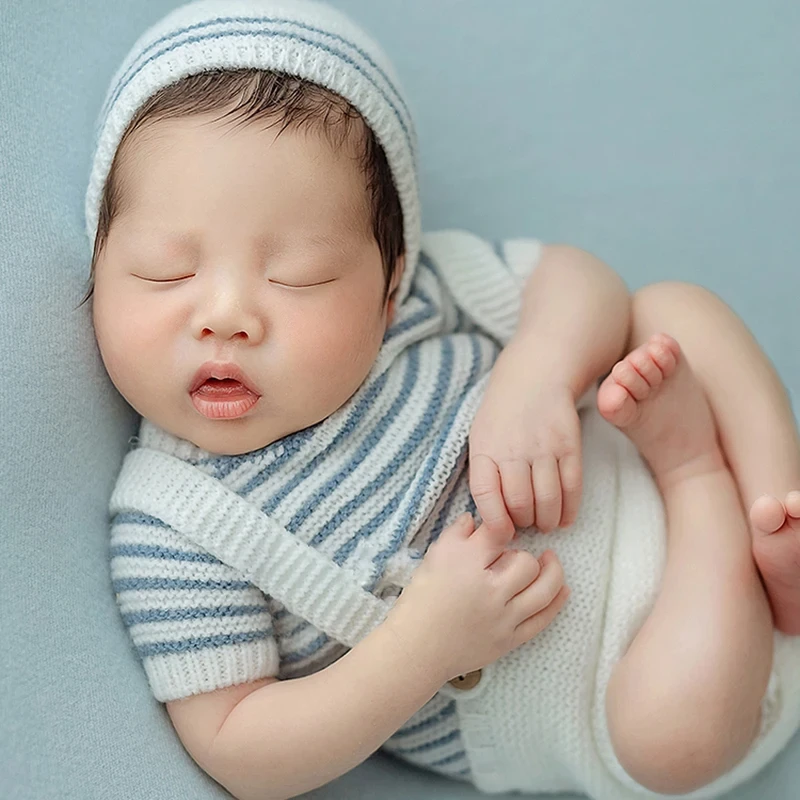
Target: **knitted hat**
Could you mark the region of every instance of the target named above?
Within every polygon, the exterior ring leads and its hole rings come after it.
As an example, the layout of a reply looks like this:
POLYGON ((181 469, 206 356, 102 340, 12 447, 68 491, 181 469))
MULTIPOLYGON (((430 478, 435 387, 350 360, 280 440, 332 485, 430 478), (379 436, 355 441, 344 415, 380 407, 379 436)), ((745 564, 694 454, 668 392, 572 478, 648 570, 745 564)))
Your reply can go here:
POLYGON ((100 203, 105 182, 122 135, 139 107, 156 92, 184 77, 209 70, 253 68, 285 73, 316 83, 345 98, 357 109, 377 137, 386 154, 403 212, 406 267, 398 293, 398 302, 402 302, 408 292, 419 251, 420 233, 420 209, 416 168, 416 137, 412 117, 390 62, 374 41, 336 9, 311 0, 199 0, 173 10, 138 39, 113 78, 97 123, 95 154, 85 202, 86 228, 93 247, 96 234, 100 203))

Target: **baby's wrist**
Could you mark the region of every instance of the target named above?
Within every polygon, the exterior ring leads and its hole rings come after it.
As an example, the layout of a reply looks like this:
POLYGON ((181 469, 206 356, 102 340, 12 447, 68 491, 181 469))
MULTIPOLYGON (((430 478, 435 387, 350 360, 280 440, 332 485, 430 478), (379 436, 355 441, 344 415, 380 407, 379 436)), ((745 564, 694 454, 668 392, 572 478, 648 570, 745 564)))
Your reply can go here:
POLYGON ((387 646, 396 648, 396 653, 399 664, 405 668, 419 675, 422 680, 429 681, 438 688, 452 678, 456 671, 448 662, 447 654, 448 650, 444 645, 444 639, 433 632, 430 621, 413 614, 409 608, 394 606, 381 627, 387 638, 387 646))
POLYGON ((561 357, 557 348, 551 348, 542 342, 533 347, 529 341, 512 339, 499 356, 493 369, 493 380, 501 380, 505 382, 513 382, 518 388, 522 383, 526 390, 531 391, 546 388, 555 392, 562 390, 569 393, 576 400, 578 391, 577 378, 570 369, 569 361, 561 357))

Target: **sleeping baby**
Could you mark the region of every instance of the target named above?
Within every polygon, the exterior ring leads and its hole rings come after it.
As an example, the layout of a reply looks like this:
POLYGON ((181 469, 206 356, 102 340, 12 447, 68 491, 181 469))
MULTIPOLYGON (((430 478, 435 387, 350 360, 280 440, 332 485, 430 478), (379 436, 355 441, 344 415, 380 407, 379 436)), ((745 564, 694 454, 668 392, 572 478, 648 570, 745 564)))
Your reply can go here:
POLYGON ((490 242, 462 230, 421 234, 415 127, 394 71, 374 41, 336 10, 305 0, 200 0, 173 11, 138 39, 112 81, 100 118, 85 211, 93 253, 89 292, 98 346, 111 381, 143 420, 111 498, 111 571, 120 610, 153 691, 192 759, 237 798, 287 798, 327 783, 379 750, 486 791, 579 792, 604 800, 675 794, 715 797, 753 776, 783 748, 800 723, 800 446, 786 391, 742 321, 713 294, 697 286, 665 281, 630 294, 616 272, 586 251, 527 238, 490 242))

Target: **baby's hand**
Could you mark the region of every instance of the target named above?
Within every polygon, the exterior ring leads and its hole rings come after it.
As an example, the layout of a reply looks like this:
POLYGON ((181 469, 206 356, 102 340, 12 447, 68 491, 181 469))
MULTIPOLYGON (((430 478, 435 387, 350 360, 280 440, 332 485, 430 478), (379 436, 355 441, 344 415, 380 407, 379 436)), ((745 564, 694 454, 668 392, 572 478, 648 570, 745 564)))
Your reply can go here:
POLYGON ((542 533, 571 525, 577 517, 582 485, 580 422, 572 393, 566 386, 532 382, 529 376, 520 376, 498 360, 473 423, 469 437, 470 489, 483 522, 498 534, 513 535, 514 527, 523 528, 535 525, 542 533))
POLYGON ((387 619, 405 647, 419 656, 423 662, 443 670, 447 680, 486 666, 530 639, 546 628, 562 608, 570 591, 565 587, 563 569, 555 554, 548 550, 539 558, 523 550, 505 549, 505 537, 498 537, 482 524, 476 531, 471 516, 465 513, 445 530, 429 549, 409 584, 402 592, 387 619))

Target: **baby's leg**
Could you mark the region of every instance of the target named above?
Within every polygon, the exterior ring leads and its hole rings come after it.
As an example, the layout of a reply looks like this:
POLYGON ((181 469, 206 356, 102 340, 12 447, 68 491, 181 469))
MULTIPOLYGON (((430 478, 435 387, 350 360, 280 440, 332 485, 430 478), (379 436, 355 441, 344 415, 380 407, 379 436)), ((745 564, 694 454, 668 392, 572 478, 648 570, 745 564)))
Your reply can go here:
POLYGON ((632 340, 638 345, 652 333, 664 332, 676 338, 708 398, 717 426, 721 447, 736 481, 743 506, 752 523, 753 554, 767 589, 776 628, 788 634, 800 635, 800 523, 794 518, 800 509, 798 498, 789 494, 800 489, 800 439, 788 396, 773 366, 742 321, 718 296, 698 286, 675 281, 649 285, 634 294, 632 340))
POLYGON ((704 391, 675 340, 665 336, 648 336, 647 340, 614 369, 598 393, 598 407, 605 418, 624 430, 648 463, 664 498, 667 520, 667 560, 660 590, 652 611, 611 676, 606 696, 609 729, 618 759, 632 777, 652 791, 682 794, 704 785, 730 770, 747 752, 760 726, 760 709, 772 666, 773 629, 769 606, 752 557, 749 528, 740 503, 737 486, 720 450, 714 419, 704 391), (637 379, 627 370, 635 364, 637 379))

